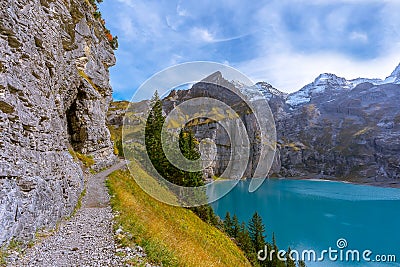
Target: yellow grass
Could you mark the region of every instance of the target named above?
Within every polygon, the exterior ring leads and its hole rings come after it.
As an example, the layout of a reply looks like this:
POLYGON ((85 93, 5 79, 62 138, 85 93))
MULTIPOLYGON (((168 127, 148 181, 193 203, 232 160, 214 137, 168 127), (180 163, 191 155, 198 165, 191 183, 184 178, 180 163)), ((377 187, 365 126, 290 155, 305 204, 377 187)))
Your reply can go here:
POLYGON ((91 155, 87 155, 77 152, 70 148, 69 151, 69 152, 75 160, 80 160, 82 163, 86 168, 90 168, 91 166, 95 164, 95 161, 91 155))
MULTIPOLYGON (((132 246, 136 243, 144 247, 150 261, 165 266, 250 266, 242 251, 223 233, 214 227, 202 221, 191 211, 183 208, 171 206, 160 202, 147 195, 137 184, 128 171, 116 171, 110 175, 107 183, 112 196, 111 203, 114 210, 119 214, 116 218, 116 227, 121 226, 128 234, 120 239, 123 244, 132 246)), ((135 175, 140 175, 142 179, 146 179, 151 183, 155 183, 154 179, 147 174, 137 163, 134 163, 135 175)), ((165 190, 164 194, 171 194, 165 190)), ((163 190, 156 186, 157 190, 163 190)))
POLYGON ((82 70, 78 69, 78 71, 79 75, 89 83, 96 91, 101 92, 100 88, 98 88, 91 78, 82 70))
POLYGON ((300 146, 299 148, 295 143, 289 143, 284 145, 287 147, 290 147, 291 148, 295 151, 297 152, 301 150, 300 146))
POLYGON ((359 136, 364 134, 373 129, 372 127, 366 127, 362 129, 355 133, 354 136, 359 136))
POLYGON ((127 101, 115 101, 111 103, 110 104, 109 111, 119 110, 123 110, 127 109, 128 105, 129 107, 129 102, 127 101))

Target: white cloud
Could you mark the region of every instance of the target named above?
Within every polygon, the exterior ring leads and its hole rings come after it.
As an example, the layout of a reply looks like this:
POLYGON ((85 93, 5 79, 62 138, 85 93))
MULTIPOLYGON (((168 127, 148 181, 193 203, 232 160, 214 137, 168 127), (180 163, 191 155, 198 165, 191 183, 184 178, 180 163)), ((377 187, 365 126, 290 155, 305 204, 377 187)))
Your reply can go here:
POLYGON ((368 36, 366 33, 358 32, 354 32, 356 31, 352 32, 351 32, 350 36, 350 40, 356 41, 364 43, 367 43, 368 41, 368 36))
POLYGON ((176 9, 177 14, 182 17, 185 17, 189 16, 190 12, 189 14, 189 11, 183 8, 182 8, 180 3, 178 3, 176 9))
POLYGON ((183 23, 182 22, 174 17, 169 15, 168 15, 165 17, 166 21, 168 27, 175 31, 177 31, 179 26, 183 23))
POLYGON ((176 5, 176 9, 175 12, 171 12, 166 15, 165 17, 167 25, 173 30, 176 31, 178 31, 180 26, 185 24, 187 18, 190 17, 190 13, 187 9, 183 8, 180 2, 176 5))
POLYGON ((340 32, 346 31, 346 27, 351 19, 351 15, 352 11, 351 9, 345 6, 342 6, 334 10, 331 10, 327 15, 325 19, 325 22, 329 31, 340 32))
POLYGON ((163 14, 163 8, 154 2, 148 2, 129 0, 117 0, 122 3, 123 3, 118 10, 116 15, 114 15, 117 19, 119 24, 118 27, 118 31, 122 31, 123 37, 131 41, 140 41, 142 42, 153 39, 162 35, 166 25, 163 14))
POLYGON ((133 24, 132 18, 131 18, 124 14, 121 14, 118 19, 119 27, 123 34, 123 36, 129 40, 131 40, 135 39, 138 35, 138 33, 133 24))
POLYGON ((122 3, 130 7, 133 7, 134 5, 134 1, 132 0, 117 0, 117 1, 122 3))
POLYGON ((175 65, 181 62, 183 58, 184 57, 178 54, 173 54, 171 57, 171 59, 169 65, 175 65))
POLYGON ((225 60, 221 63, 224 65, 231 66, 230 62, 227 60, 225 60))
POLYGON ((399 52, 400 44, 393 48, 386 55, 379 58, 368 60, 357 60, 338 53, 326 53, 304 54, 284 49, 241 63, 234 65, 241 71, 250 76, 251 80, 258 81, 263 80, 269 82, 275 87, 286 92, 293 92, 299 90, 303 86, 313 81, 320 73, 333 73, 341 77, 352 79, 361 77, 368 78, 385 78, 391 74, 395 67, 399 64, 400 58, 399 52))
MULTIPOLYGON (((361 77, 370 78, 386 78, 400 62, 400 33, 398 29, 400 18, 395 10, 399 10, 400 2, 390 1, 385 1, 382 10, 377 10, 376 28, 381 27, 381 32, 374 32, 375 36, 369 36, 363 29, 347 32, 352 22, 352 13, 354 6, 349 7, 344 5, 329 11, 322 20, 316 22, 314 14, 305 8, 299 10, 307 19, 308 31, 311 48, 313 43, 322 40, 322 44, 326 42, 336 42, 338 49, 315 49, 305 50, 297 49, 291 34, 284 26, 285 17, 281 14, 289 2, 327 5, 326 1, 319 0, 309 1, 297 0, 299 1, 273 1, 258 11, 256 15, 260 25, 264 25, 266 34, 257 35, 259 46, 257 53, 252 59, 234 63, 233 66, 251 77, 255 81, 266 81, 282 91, 291 92, 298 90, 305 85, 311 82, 321 73, 331 73, 350 79, 361 77), (343 50, 343 46, 348 45, 349 40, 361 44, 368 44, 372 50, 379 46, 379 52, 373 56, 360 57, 354 56, 343 50), (371 43, 374 39, 379 39, 379 44, 371 43), (320 35, 323 31, 328 31, 328 35, 320 35), (325 28, 320 28, 321 23, 324 23, 325 28)), ((355 0, 332 1, 332 3, 349 3, 362 2, 355 0)), ((363 3, 377 3, 373 1, 363 1, 363 3)))
POLYGON ((177 63, 193 60, 218 60, 235 67, 256 81, 265 81, 284 91, 292 92, 313 81, 320 73, 330 72, 346 78, 369 77, 386 78, 400 61, 400 29, 400 17, 397 13, 400 8, 400 1, 352 0, 267 0, 253 3, 236 0, 212 1, 179 0, 171 1, 116 0, 120 4, 108 4, 114 1, 105 1, 104 5, 116 6, 107 22, 114 26, 115 32, 120 38, 120 45, 118 62, 119 72, 128 74, 125 82, 113 78, 112 82, 115 88, 124 88, 133 83, 139 83, 158 70, 177 63), (365 13, 372 25, 356 24, 361 16, 354 18, 355 13, 371 3, 382 8, 377 8, 373 14, 365 13), (360 55, 352 55, 351 47, 356 54, 358 48, 364 49, 360 55), (292 12, 294 16, 288 17, 292 12))
POLYGON ((194 39, 198 39, 203 41, 206 42, 214 42, 215 40, 215 39, 212 33, 208 30, 204 28, 197 27, 193 27, 191 31, 191 35, 194 39))

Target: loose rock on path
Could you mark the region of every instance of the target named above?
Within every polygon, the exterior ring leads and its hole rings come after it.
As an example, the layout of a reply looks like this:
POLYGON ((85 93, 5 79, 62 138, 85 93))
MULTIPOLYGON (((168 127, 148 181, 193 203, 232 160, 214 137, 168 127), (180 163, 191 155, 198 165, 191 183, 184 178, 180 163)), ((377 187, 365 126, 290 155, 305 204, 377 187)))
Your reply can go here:
POLYGON ((22 257, 9 264, 9 266, 81 266, 125 266, 124 259, 133 257, 140 258, 145 256, 140 247, 133 249, 127 249, 130 255, 120 256, 116 256, 116 251, 122 251, 117 246, 114 240, 113 225, 113 217, 112 210, 109 204, 109 197, 105 182, 106 177, 112 172, 121 168, 126 164, 124 160, 109 169, 89 178, 86 187, 86 194, 83 198, 82 202, 82 206, 77 212, 75 216, 68 221, 62 222, 58 230, 50 236, 45 238, 38 244, 27 250, 23 253, 22 257))

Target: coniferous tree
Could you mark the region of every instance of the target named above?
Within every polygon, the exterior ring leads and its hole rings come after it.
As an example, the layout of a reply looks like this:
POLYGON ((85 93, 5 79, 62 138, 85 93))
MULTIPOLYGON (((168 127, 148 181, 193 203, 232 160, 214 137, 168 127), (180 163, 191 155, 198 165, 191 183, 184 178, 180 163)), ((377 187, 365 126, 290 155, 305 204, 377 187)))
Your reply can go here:
POLYGON ((281 266, 285 266, 284 264, 282 265, 283 261, 282 263, 278 258, 278 252, 279 250, 277 246, 276 241, 275 235, 273 232, 272 237, 272 248, 270 249, 274 250, 274 253, 272 255, 272 260, 271 258, 272 264, 272 266, 277 266, 275 267, 281 266))
POLYGON ((245 254, 245 255, 253 265, 257 265, 257 255, 256 255, 254 247, 248 231, 244 222, 242 222, 236 239, 238 245, 245 254))
POLYGON ((194 207, 188 208, 191 210, 201 219, 205 222, 206 222, 215 226, 219 228, 221 228, 220 224, 220 220, 219 217, 216 216, 211 206, 207 204, 205 205, 194 207))
MULTIPOLYGON (((227 211, 223 225, 223 229, 229 236, 234 238, 236 243, 244 253, 247 258, 253 266, 272 267, 288 267, 286 266, 294 267, 296 266, 294 261, 286 262, 278 259, 278 252, 279 250, 276 244, 275 235, 272 236, 272 244, 265 241, 265 227, 259 214, 256 211, 250 220, 247 228, 244 222, 239 226, 235 236, 235 225, 240 225, 234 221, 238 221, 236 214, 231 219, 230 213, 227 211), (258 252, 263 249, 266 256, 266 260, 258 260, 258 252), (270 252, 274 249, 274 253, 270 252)), ((299 261, 299 267, 305 267, 304 262, 299 261)), ((289 249, 288 255, 290 252, 290 247, 289 249)))
POLYGON ((162 148, 161 133, 162 129, 165 119, 162 113, 162 103, 160 99, 157 91, 156 91, 151 101, 152 108, 149 113, 146 124, 145 129, 145 140, 146 150, 150 160, 157 171, 159 173, 166 178, 169 178, 164 176, 167 174, 166 169, 170 166, 166 166, 168 162, 163 152, 162 148))
MULTIPOLYGON (((267 255, 267 259, 261 263, 261 266, 270 267, 278 267, 275 265, 273 265, 277 263, 273 263, 273 262, 270 256, 272 255, 270 253, 273 248, 271 244, 267 242, 266 241, 266 245, 264 245, 268 248, 266 249, 268 253, 267 255)), ((264 249, 265 251, 265 248, 264 249)))
MULTIPOLYGON (((186 159, 190 160, 196 160, 201 156, 197 149, 197 143, 192 132, 185 129, 180 132, 179 139, 179 144, 181 152, 186 159)), ((196 187, 204 185, 202 178, 202 172, 200 171, 188 172, 190 171, 180 171, 181 176, 181 185, 189 187, 196 187)))
MULTIPOLYGON (((157 91, 156 91, 151 101, 152 108, 149 113, 146 124, 145 131, 145 141, 147 154, 153 165, 159 174, 169 181, 177 185, 184 186, 200 186, 204 185, 202 178, 202 171, 191 172, 180 170, 170 163, 166 157, 162 145, 161 134, 165 118, 162 112, 162 102, 157 91)), ((185 129, 179 133, 179 145, 182 155, 190 160, 197 160, 200 156, 197 147, 196 141, 192 132, 185 129)))
MULTIPOLYGON (((156 91, 151 101, 152 108, 149 113, 146 124, 145 131, 145 143, 147 153, 152 164, 159 174, 170 182, 180 186, 191 187, 196 187, 204 185, 201 171, 196 171, 192 172, 179 169, 169 162, 164 153, 161 135, 162 130, 165 119, 162 109, 162 102, 157 91, 156 91)), ((197 142, 192 132, 187 129, 180 130, 179 139, 179 148, 183 156, 189 160, 197 160, 200 156, 197 147, 197 142)), ((203 205, 201 206, 189 208, 194 212, 204 221, 219 227, 220 220, 214 213, 210 205, 203 205)), ((192 201, 196 203, 196 199, 203 201, 207 197, 205 192, 200 191, 192 196, 192 201)))
POLYGON ((249 234, 254 246, 256 253, 260 250, 264 249, 265 243, 265 237, 264 233, 265 231, 265 227, 260 216, 256 211, 249 222, 249 234))
MULTIPOLYGON (((187 129, 183 129, 179 135, 179 145, 182 155, 189 160, 196 160, 201 156, 197 149, 197 141, 194 136, 193 132, 187 129)), ((204 184, 201 171, 193 171, 193 172, 181 170, 176 172, 179 177, 176 182, 180 185, 187 187, 196 187, 203 186, 204 184)), ((219 226, 220 221, 218 217, 215 215, 213 210, 210 205, 207 204, 205 205, 189 208, 194 212, 204 221, 211 224, 215 226, 219 226)), ((208 197, 205 192, 199 192, 197 195, 191 196, 195 199, 199 200, 203 200, 208 197)))
MULTIPOLYGON (((151 101, 151 108, 146 122, 145 131, 145 140, 146 150, 152 165, 161 176, 170 182, 180 186, 191 187, 198 187, 204 185, 201 171, 196 171, 192 172, 179 169, 169 162, 164 153, 161 135, 162 130, 165 119, 162 108, 162 102, 157 91, 156 91, 151 101)), ((200 154, 197 147, 198 143, 194 136, 193 132, 186 128, 180 131, 179 136, 179 148, 183 156, 189 160, 195 160, 199 158, 200 154)), ((194 213, 204 221, 221 228, 220 220, 215 214, 210 205, 204 205, 190 208, 194 213)), ((207 197, 206 192, 199 190, 193 195, 191 200, 195 203, 199 200, 204 201, 207 197)), ((150 167, 148 170, 152 170, 150 167)))
POLYGON ((225 216, 224 221, 224 230, 227 234, 228 236, 232 237, 232 223, 229 211, 228 211, 225 216))
POLYGON ((286 253, 286 267, 296 267, 295 261, 291 258, 290 254, 291 252, 291 248, 289 247, 286 253))
POLYGON ((298 263, 298 267, 306 267, 306 265, 304 261, 303 260, 299 260, 298 263))
POLYGON ((234 214, 232 220, 232 237, 237 238, 240 228, 239 222, 238 218, 236 214, 234 214))

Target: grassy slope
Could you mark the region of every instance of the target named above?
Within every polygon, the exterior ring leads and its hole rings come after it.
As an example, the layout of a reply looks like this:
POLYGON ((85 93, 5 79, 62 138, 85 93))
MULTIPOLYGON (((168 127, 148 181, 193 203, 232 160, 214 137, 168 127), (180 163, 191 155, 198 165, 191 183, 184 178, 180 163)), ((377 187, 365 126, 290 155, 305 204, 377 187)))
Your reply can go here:
MULTIPOLYGON (((128 107, 129 103, 128 101, 114 101, 116 102, 111 102, 108 111, 108 117, 112 112, 117 111, 122 111, 126 109, 128 107)), ((115 142, 117 139, 121 139, 121 135, 122 127, 117 127, 113 125, 107 125, 111 135, 111 140, 115 142)))
MULTIPOLYGON (((224 233, 200 220, 194 213, 184 208, 169 206, 154 199, 143 191, 136 183, 128 171, 118 171, 111 174, 107 182, 112 197, 111 204, 114 210, 119 214, 116 218, 116 227, 121 226, 127 234, 121 241, 127 245, 139 244, 144 248, 150 260, 164 266, 251 266, 240 250, 224 233)), ((150 181, 155 180, 135 163, 135 175, 150 181)), ((169 194, 166 190, 164 194, 169 194)))

